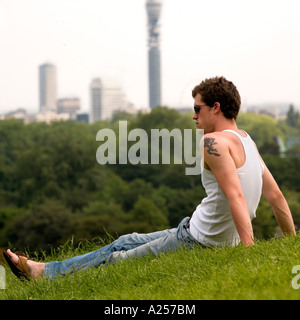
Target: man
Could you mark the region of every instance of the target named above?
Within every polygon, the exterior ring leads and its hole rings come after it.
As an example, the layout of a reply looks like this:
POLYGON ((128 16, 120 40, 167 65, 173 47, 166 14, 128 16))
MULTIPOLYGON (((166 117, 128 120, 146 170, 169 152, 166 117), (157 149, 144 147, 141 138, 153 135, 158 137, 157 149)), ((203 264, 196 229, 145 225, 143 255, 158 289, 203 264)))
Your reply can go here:
POLYGON ((184 246, 191 247, 196 244, 206 247, 213 246, 236 245, 241 242, 246 247, 254 244, 251 220, 255 217, 255 213, 262 193, 271 205, 274 214, 283 233, 288 234, 295 234, 295 229, 292 217, 287 203, 271 174, 260 157, 253 141, 247 133, 238 129, 236 121, 241 102, 240 96, 234 84, 223 77, 216 77, 204 81, 194 88, 192 95, 194 99, 194 119, 198 128, 204 130, 204 137, 202 141, 204 148, 204 158, 202 180, 207 196, 197 207, 191 218, 187 217, 183 219, 177 228, 146 234, 139 234, 135 233, 122 236, 110 244, 95 251, 65 260, 46 263, 35 262, 20 253, 12 253, 9 249, 4 255, 12 270, 19 278, 26 278, 47 277, 52 278, 78 270, 107 263, 113 263, 121 259, 139 257, 151 253, 155 254, 184 246))
POLYGON ((271 205, 273 212, 282 231, 286 234, 296 234, 290 210, 286 201, 269 171, 259 155, 255 145, 247 133, 237 128, 236 120, 239 110, 241 101, 240 96, 234 84, 223 77, 206 80, 194 88, 193 95, 195 102, 195 113, 193 118, 196 122, 197 127, 204 130, 204 171, 202 175, 202 182, 208 195, 197 208, 191 219, 190 226, 191 234, 202 243, 219 245, 225 242, 233 244, 240 241, 246 246, 254 244, 251 220, 255 217, 255 213, 262 193, 271 205))

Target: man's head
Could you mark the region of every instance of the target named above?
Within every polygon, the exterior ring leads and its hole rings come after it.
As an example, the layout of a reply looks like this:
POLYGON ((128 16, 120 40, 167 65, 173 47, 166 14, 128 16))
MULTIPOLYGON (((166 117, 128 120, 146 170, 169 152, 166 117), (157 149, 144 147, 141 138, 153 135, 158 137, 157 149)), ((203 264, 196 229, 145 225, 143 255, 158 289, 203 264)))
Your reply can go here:
POLYGON ((203 81, 192 90, 192 95, 194 99, 199 93, 203 102, 208 106, 212 108, 217 101, 220 104, 220 108, 225 118, 230 119, 236 119, 238 115, 241 103, 241 99, 238 91, 234 84, 223 77, 213 77, 215 78, 206 79, 203 81))

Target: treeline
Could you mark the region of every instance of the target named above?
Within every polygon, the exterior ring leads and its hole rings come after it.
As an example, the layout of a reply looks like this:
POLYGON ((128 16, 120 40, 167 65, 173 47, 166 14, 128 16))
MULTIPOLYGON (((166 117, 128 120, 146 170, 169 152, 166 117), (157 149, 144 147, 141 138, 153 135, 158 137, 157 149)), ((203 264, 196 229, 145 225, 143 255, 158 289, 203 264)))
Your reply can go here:
MULTIPOLYGON (((191 113, 181 114, 171 109, 160 107, 147 114, 140 113, 135 116, 118 112, 110 122, 102 121, 90 125, 73 121, 48 124, 42 123, 33 123, 26 125, 16 120, 0 121, 0 246, 12 246, 19 249, 28 248, 32 250, 49 250, 62 244, 72 238, 75 243, 87 240, 104 239, 130 232, 149 232, 168 227, 175 227, 183 217, 190 216, 205 195, 200 175, 185 175, 186 164, 142 164, 114 164, 100 165, 96 158, 97 149, 103 143, 95 140, 100 129, 111 129, 116 135, 118 145, 119 120, 127 120, 128 131, 139 127, 149 134, 152 129, 189 129, 196 131, 191 113)), ((238 119, 239 125, 253 137, 267 164, 287 197, 293 213, 296 225, 300 226, 300 176, 298 172, 300 161, 299 145, 295 144, 282 155, 278 142, 278 136, 286 144, 290 136, 297 140, 300 136, 300 126, 299 121, 292 126, 287 120, 277 121, 270 117, 251 114, 241 114, 238 119)), ((266 201, 262 198, 254 224, 255 237, 266 238, 273 236, 278 231, 271 210, 266 201)))

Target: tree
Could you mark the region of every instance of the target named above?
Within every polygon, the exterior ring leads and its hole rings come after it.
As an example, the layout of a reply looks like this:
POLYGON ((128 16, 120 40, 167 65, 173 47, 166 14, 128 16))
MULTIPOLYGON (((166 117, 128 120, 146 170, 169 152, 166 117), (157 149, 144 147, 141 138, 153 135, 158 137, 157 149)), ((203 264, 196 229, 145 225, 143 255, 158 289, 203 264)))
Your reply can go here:
POLYGON ((264 115, 259 115, 248 113, 244 114, 240 114, 237 119, 237 123, 239 128, 245 130, 251 137, 255 142, 259 148, 267 141, 269 142, 274 140, 274 138, 279 137, 284 137, 284 135, 280 128, 278 127, 278 123, 275 119, 270 116, 264 115))
POLYGON ((280 153, 280 149, 278 143, 274 140, 272 141, 266 141, 261 145, 263 146, 259 147, 259 151, 261 155, 268 154, 278 156, 280 153))
POLYGON ((155 205, 153 201, 147 198, 140 196, 135 203, 133 209, 129 213, 129 219, 126 230, 128 232, 151 232, 159 230, 168 227, 168 220, 161 210, 155 205))
POLYGON ((35 206, 25 214, 16 217, 12 219, 4 231, 5 237, 13 246, 19 250, 23 250, 27 248, 38 251, 43 250, 49 250, 53 247, 56 247, 64 243, 70 236, 67 230, 73 218, 73 216, 69 210, 62 204, 56 201, 47 201, 45 203, 35 206))
POLYGON ((285 187, 291 190, 300 191, 300 176, 299 174, 300 158, 296 157, 288 157, 282 158, 269 155, 264 155, 263 158, 267 166, 274 177, 276 181, 281 188, 285 187))
POLYGON ((121 206, 113 202, 94 201, 89 203, 89 205, 85 207, 83 212, 80 214, 75 216, 70 225, 69 232, 74 236, 75 242, 87 240, 93 240, 96 238, 101 238, 103 241, 108 235, 113 237, 117 234, 120 234, 124 232, 125 220, 126 215, 122 209, 121 206))
POLYGON ((274 237, 275 234, 278 228, 278 225, 276 221, 271 208, 269 204, 265 198, 261 198, 256 214, 256 218, 252 220, 254 237, 258 239, 268 239, 274 237))
POLYGON ((169 197, 167 203, 168 217, 171 227, 177 227, 179 222, 186 216, 190 216, 191 217, 197 206, 202 200, 206 196, 203 186, 198 186, 191 189, 183 190, 174 190, 172 194, 169 197))

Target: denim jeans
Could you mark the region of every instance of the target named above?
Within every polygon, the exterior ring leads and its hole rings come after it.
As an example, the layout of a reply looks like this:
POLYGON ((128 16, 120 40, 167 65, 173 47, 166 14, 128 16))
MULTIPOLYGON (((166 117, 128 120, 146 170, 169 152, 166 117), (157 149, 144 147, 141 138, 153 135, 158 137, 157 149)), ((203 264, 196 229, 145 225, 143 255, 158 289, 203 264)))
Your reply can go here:
POLYGON ((151 233, 145 234, 134 233, 121 236, 116 240, 109 244, 101 248, 89 253, 67 259, 63 261, 54 261, 45 264, 44 277, 50 278, 54 278, 60 275, 69 274, 76 270, 81 270, 86 268, 95 267, 109 263, 114 263, 122 259, 141 257, 145 255, 152 254, 156 255, 160 253, 178 249, 179 247, 186 246, 191 248, 193 244, 198 243, 189 232, 189 222, 190 218, 186 216, 180 223, 177 228, 168 229, 151 233))

